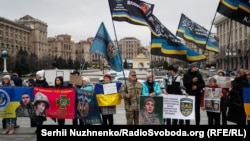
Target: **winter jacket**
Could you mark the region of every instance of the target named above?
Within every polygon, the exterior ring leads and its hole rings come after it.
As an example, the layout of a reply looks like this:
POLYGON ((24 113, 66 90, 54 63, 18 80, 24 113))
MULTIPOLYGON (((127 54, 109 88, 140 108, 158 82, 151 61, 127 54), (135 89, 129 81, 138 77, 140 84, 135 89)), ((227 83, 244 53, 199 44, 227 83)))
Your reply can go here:
POLYGON ((142 93, 142 84, 136 80, 137 81, 133 81, 129 80, 130 81, 126 81, 128 82, 123 84, 121 89, 120 92, 121 97, 124 99, 125 107, 125 111, 139 111, 139 108, 140 96, 142 93), (126 94, 130 94, 130 98, 128 98, 124 95, 126 94))
MULTIPOLYGON (((149 85, 148 81, 145 81, 142 86, 142 95, 144 96, 148 96, 149 94, 149 87, 148 89, 149 85)), ((153 81, 153 85, 154 93, 155 91, 156 95, 160 95, 161 94, 161 90, 160 86, 158 82, 153 81)))

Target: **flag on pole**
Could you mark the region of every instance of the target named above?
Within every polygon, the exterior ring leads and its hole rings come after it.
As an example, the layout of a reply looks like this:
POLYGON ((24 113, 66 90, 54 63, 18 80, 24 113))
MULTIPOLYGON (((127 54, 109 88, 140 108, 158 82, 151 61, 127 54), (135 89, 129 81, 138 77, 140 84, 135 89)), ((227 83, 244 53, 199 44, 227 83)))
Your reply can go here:
POLYGON ((103 22, 102 22, 97 32, 92 44, 90 48, 90 53, 94 53, 99 55, 105 58, 112 69, 118 72, 122 71, 122 60, 119 52, 117 47, 115 46, 114 45, 104 24, 103 22))
POLYGON ((249 0, 220 0, 217 10, 217 12, 218 12, 223 15, 233 20, 238 21, 238 22, 247 26, 250 26, 250 4, 249 0))
POLYGON ((182 12, 178 28, 176 34, 176 36, 178 36, 182 38, 187 41, 189 41, 193 43, 199 48, 219 53, 219 39, 214 35, 216 34, 209 33, 209 31, 203 27, 193 21, 185 15, 182 12), (209 39, 208 37, 209 35, 209 39))
POLYGON ((157 32, 155 28, 154 27, 152 16, 154 5, 140 0, 125 0, 121 1, 117 0, 109 0, 110 11, 111 11, 112 20, 119 21, 124 21, 129 23, 132 24, 144 26, 148 26, 151 32, 156 36, 157 36, 157 32))
POLYGON ((160 36, 153 36, 155 35, 151 34, 151 54, 153 55, 164 56, 179 59, 190 63, 193 62, 202 61, 206 59, 206 56, 202 55, 198 52, 195 51, 181 43, 179 39, 173 34, 154 16, 153 15, 155 26, 160 29, 158 29, 160 36))

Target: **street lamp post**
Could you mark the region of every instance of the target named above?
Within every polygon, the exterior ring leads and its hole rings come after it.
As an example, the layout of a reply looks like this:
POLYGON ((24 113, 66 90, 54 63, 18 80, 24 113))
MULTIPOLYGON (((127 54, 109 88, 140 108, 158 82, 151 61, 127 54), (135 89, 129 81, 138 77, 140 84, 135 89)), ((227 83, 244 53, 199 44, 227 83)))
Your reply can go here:
POLYGON ((231 55, 231 53, 229 49, 228 47, 225 55, 226 55, 226 76, 227 76, 231 75, 229 73, 229 58, 230 60, 229 56, 231 55))
POLYGON ((4 68, 3 73, 7 73, 8 72, 7 69, 6 60, 8 56, 8 52, 5 50, 1 52, 3 53, 1 54, 3 59, 4 59, 4 68))

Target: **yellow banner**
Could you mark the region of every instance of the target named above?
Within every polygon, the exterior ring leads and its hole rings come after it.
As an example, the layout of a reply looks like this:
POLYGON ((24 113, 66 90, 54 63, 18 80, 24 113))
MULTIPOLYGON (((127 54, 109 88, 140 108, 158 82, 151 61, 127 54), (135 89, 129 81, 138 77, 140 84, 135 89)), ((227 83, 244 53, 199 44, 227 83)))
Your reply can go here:
POLYGON ((106 106, 112 106, 119 105, 121 102, 121 96, 120 98, 119 94, 115 93, 116 94, 96 94, 97 102, 99 107, 106 106))
POLYGON ((246 115, 246 119, 249 120, 250 120, 250 103, 244 103, 244 106, 246 115))

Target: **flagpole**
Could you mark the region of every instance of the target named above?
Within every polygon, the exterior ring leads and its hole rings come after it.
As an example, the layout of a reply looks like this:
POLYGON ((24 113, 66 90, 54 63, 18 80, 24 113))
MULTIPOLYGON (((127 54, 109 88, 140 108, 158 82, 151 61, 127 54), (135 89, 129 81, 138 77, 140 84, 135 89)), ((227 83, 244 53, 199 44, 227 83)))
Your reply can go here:
MULTIPOLYGON (((112 20, 112 16, 111 17, 112 23, 114 31, 115 36, 116 44, 118 51, 120 58, 119 56, 121 63, 122 66, 121 66, 123 69, 122 68, 123 74, 123 75, 125 82, 124 80, 126 88, 126 93, 128 91, 127 88, 127 84, 125 78, 125 74, 124 70, 123 66, 123 60, 122 60, 120 51, 118 43, 116 31, 113 19, 112 20)), ((111 10, 111 7, 110 10, 110 14, 112 15, 111 10)), ((110 6, 110 3, 109 4, 110 6)))
MULTIPOLYGON (((151 54, 150 57, 151 55, 150 60, 151 63, 150 64, 152 76, 153 76, 154 72, 154 68, 152 64, 152 54, 150 53, 151 54), (152 66, 152 67, 151 68, 151 66, 152 66)), ((151 42, 150 45, 151 47, 151 42)))
POLYGON ((229 50, 230 46, 230 41, 232 30, 231 31, 232 25, 232 19, 230 19, 230 29, 229 27, 230 30, 228 38, 227 52, 227 54, 226 58, 227 56, 226 62, 227 60, 226 64, 227 63, 226 67, 227 65, 226 70, 226 76, 230 76, 229 71, 229 65, 230 61, 229 63, 230 60, 229 55, 230 57, 229 53, 231 52, 229 50))

